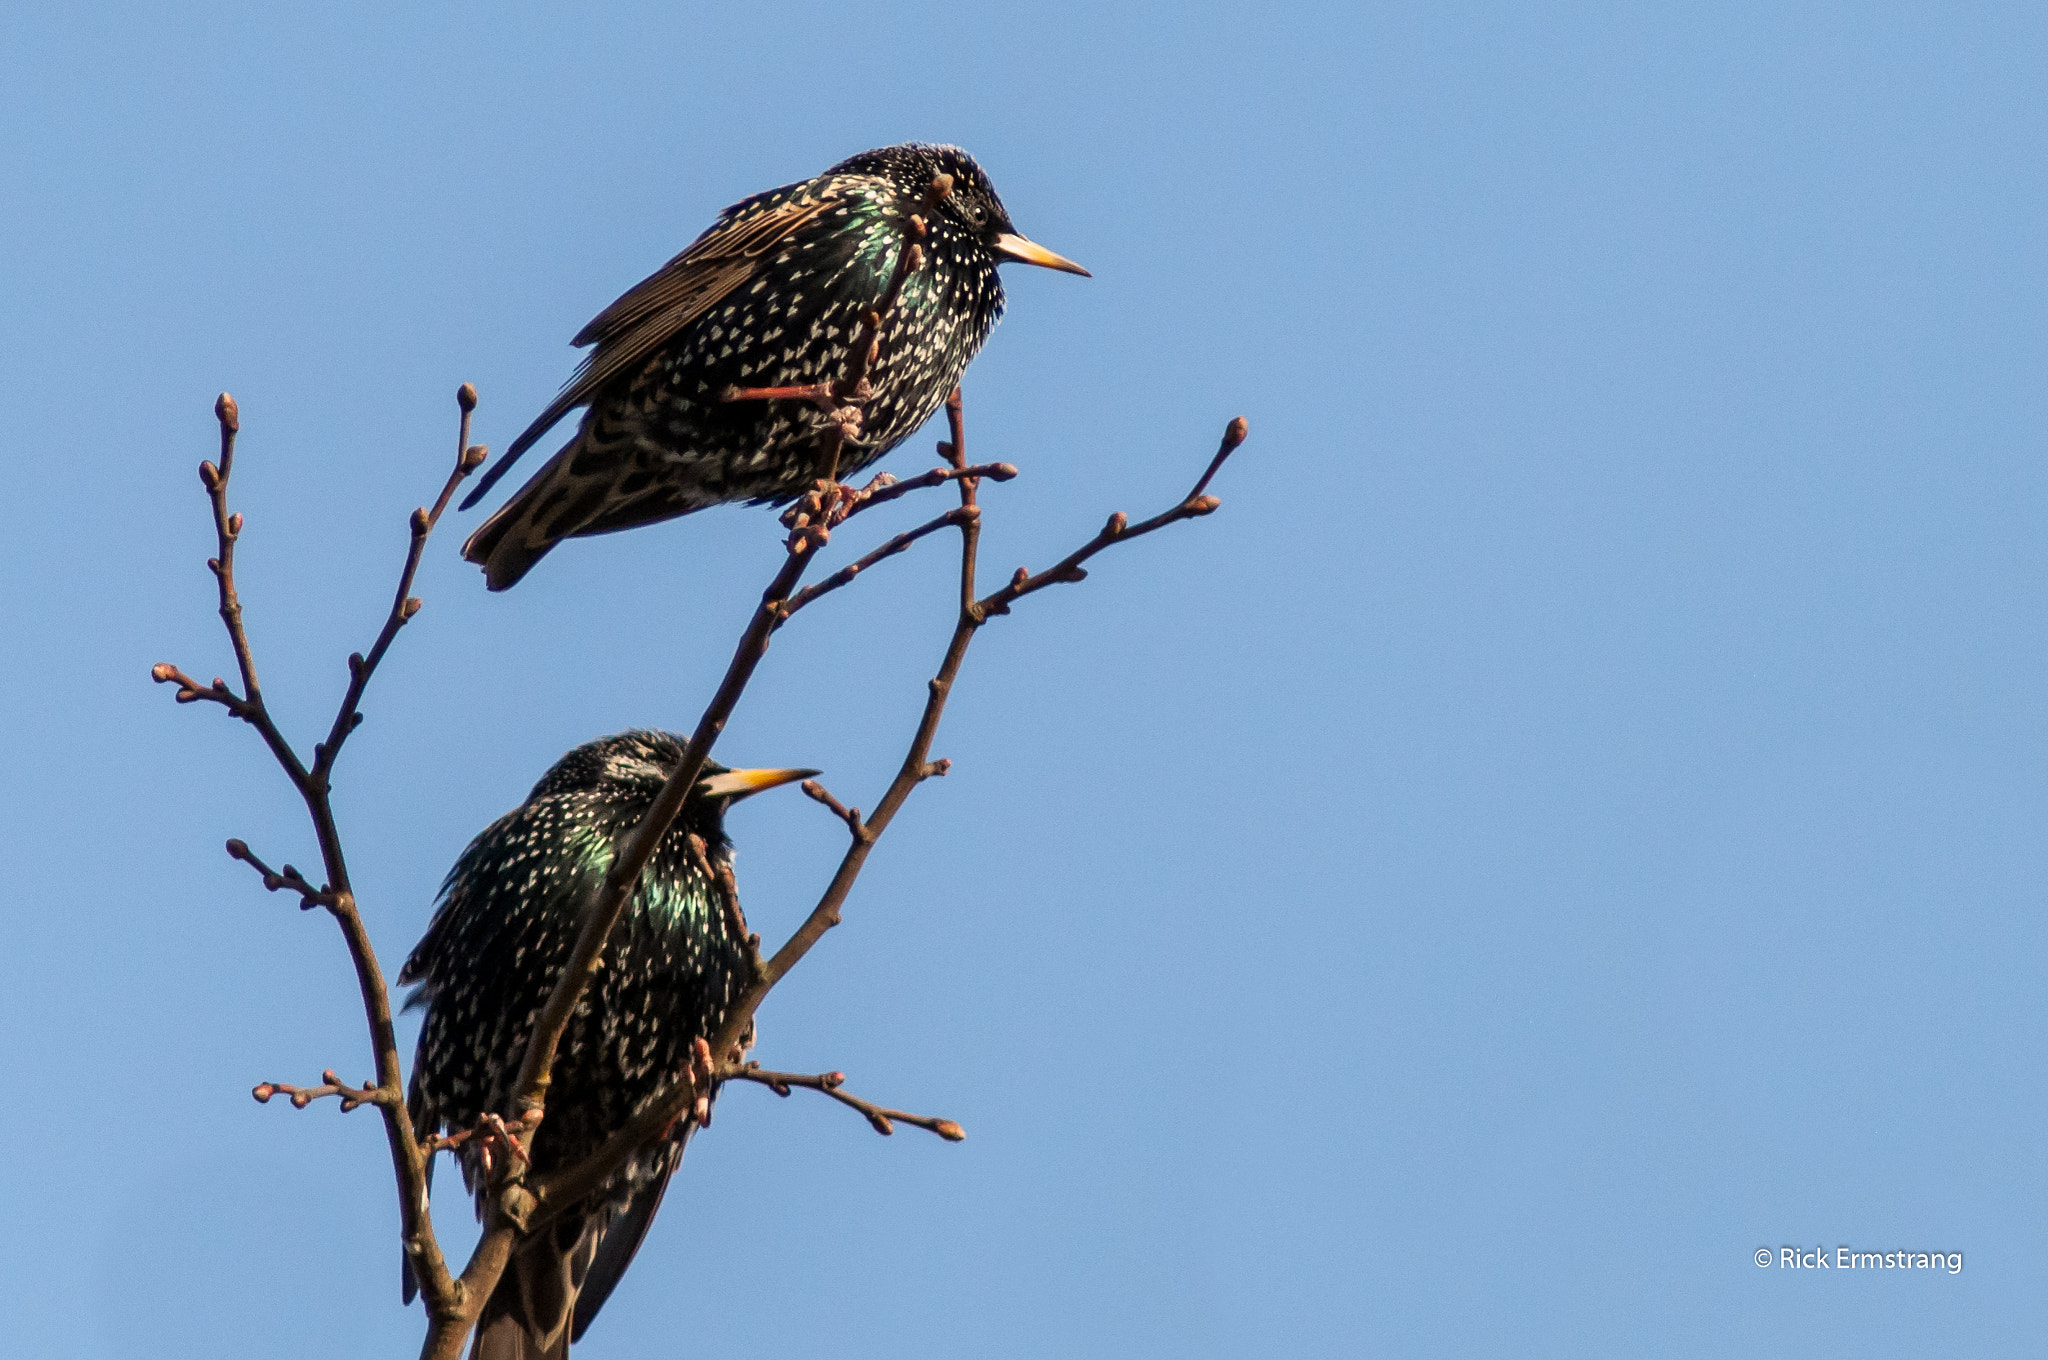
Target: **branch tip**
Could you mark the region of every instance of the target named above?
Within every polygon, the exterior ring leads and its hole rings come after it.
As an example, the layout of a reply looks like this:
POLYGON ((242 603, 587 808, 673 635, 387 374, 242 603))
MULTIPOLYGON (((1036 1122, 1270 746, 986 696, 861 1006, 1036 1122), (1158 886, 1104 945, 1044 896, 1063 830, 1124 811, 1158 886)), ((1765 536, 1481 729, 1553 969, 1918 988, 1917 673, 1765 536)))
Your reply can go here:
POLYGON ((217 420, 226 432, 235 433, 239 431, 239 413, 237 404, 230 394, 223 392, 218 396, 214 409, 217 420))
POLYGON ((456 399, 462 412, 466 414, 474 410, 478 403, 478 397, 477 390, 474 385, 468 382, 464 382, 457 388, 456 399))

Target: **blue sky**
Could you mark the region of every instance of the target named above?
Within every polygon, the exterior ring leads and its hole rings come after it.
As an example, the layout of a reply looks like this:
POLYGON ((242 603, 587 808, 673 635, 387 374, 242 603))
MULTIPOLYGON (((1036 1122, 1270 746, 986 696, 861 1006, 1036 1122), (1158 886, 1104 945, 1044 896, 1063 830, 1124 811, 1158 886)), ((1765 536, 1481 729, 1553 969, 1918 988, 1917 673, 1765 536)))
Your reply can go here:
MULTIPOLYGON (((340 942, 219 852, 236 835, 273 860, 314 861, 303 818, 251 733, 147 683, 151 662, 231 671, 212 605, 199 461, 223 387, 242 402, 243 593, 273 707, 309 746, 389 597, 408 513, 444 475, 459 381, 481 388, 476 438, 502 448, 570 373, 569 335, 737 198, 889 141, 956 140, 982 158, 1024 232, 1095 270, 1093 281, 1011 268, 1011 311, 966 383, 973 453, 1024 469, 988 494, 987 571, 1052 561, 1117 510, 1163 509, 1240 412, 1254 437, 1218 484, 1222 513, 1107 556, 1086 586, 1041 595, 979 639, 936 749, 956 764, 898 819, 835 932, 763 1011, 760 1058, 963 1122, 969 1141, 876 1137, 827 1101, 732 1090, 690 1156, 645 1252, 580 1354, 966 1355, 2034 1355, 2044 1316, 2044 562, 2048 24, 2027 6, 1061 7, 210 7, 84 5, 14 14, 0 40, 0 397, 12 413, 0 841, 10 1232, 0 1238, 20 1354, 392 1355, 416 1345, 421 1315, 400 1310, 389 1168, 371 1117, 255 1106, 250 1084, 369 1070, 340 942), (1758 1269, 1758 1248, 1962 1251, 1961 1274, 1758 1269)), ((503 597, 454 555, 476 516, 450 518, 420 577, 426 606, 377 679, 337 795, 365 913, 388 967, 403 960, 457 852, 569 745, 631 725, 691 726, 778 551, 764 512, 725 511, 563 548, 503 597)), ((871 805, 901 754, 948 621, 948 555, 934 543, 785 630, 719 748, 731 762, 818 765, 844 799, 871 805)), ((842 839, 817 807, 777 793, 735 814, 748 911, 771 937, 802 917, 842 839)), ((928 466, 926 437, 886 466, 928 466)))

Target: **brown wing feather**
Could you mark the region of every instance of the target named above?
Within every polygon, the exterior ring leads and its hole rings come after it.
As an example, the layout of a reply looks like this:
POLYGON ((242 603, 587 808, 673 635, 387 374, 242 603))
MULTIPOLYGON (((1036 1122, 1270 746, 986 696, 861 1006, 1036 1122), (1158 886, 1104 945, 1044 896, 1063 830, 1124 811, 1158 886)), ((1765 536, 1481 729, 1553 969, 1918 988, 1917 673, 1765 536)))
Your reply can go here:
POLYGON ((607 383, 645 361, 660 346, 753 276, 765 256, 790 234, 838 204, 847 185, 843 182, 819 193, 805 195, 765 211, 712 228, 655 273, 617 299, 579 332, 573 343, 596 346, 559 395, 513 443, 461 504, 465 510, 486 494, 508 467, 569 411, 592 400, 607 383))

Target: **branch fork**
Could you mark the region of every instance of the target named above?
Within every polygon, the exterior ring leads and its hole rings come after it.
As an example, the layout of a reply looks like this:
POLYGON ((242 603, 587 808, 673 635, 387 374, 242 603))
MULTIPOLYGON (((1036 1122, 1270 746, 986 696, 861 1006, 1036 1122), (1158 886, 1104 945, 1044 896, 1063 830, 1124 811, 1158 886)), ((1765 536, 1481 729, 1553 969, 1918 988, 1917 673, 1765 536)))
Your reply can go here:
MULTIPOLYGON (((976 597, 981 481, 1015 477, 1009 463, 967 464, 963 410, 957 388, 946 403, 950 437, 937 446, 946 465, 900 482, 882 473, 856 492, 836 482, 839 452, 858 432, 885 317, 923 256, 924 219, 913 215, 883 302, 862 318, 862 333, 838 382, 803 388, 728 391, 726 399, 803 399, 830 411, 817 439, 826 477, 784 515, 786 557, 762 596, 677 768, 582 912, 575 947, 529 1039, 511 1108, 454 1134, 422 1133, 410 1125, 388 993, 354 898, 329 798, 329 779, 343 745, 361 721, 362 694, 399 631, 422 607, 410 590, 427 540, 461 480, 484 461, 485 449, 468 441, 475 390, 463 384, 456 464, 434 505, 412 512, 405 564, 383 626, 369 651, 349 657, 346 693, 310 767, 301 762, 264 705, 234 578, 234 548, 245 522, 226 506, 240 413, 225 393, 216 405, 222 456, 200 466, 220 545, 210 564, 242 684, 239 694, 221 678, 206 686, 169 662, 151 669, 156 682, 176 685, 178 702, 214 701, 257 729, 307 807, 321 849, 326 885, 317 888, 291 864, 274 870, 236 839, 228 852, 255 868, 269 891, 294 891, 304 907, 323 906, 339 922, 357 974, 377 1066, 375 1082, 352 1088, 328 1070, 317 1088, 263 1082, 251 1093, 261 1102, 283 1094, 299 1107, 332 1095, 345 1110, 372 1103, 381 1110, 398 1185, 403 1248, 427 1305, 429 1328, 422 1356, 453 1360, 508 1263, 520 1236, 537 1230, 602 1186, 628 1159, 686 1119, 708 1126, 713 1095, 726 1080, 754 1081, 784 1096, 797 1087, 816 1090, 857 1111, 882 1135, 904 1122, 955 1142, 965 1137, 957 1122, 880 1106, 843 1090, 843 1073, 777 1073, 745 1059, 759 1005, 839 918, 868 855, 916 786, 951 769, 930 747, 967 650, 980 628, 1029 593, 1086 578, 1081 564, 1107 547, 1218 508, 1206 487, 1247 433, 1242 418, 1232 421, 1206 471, 1181 503, 1134 526, 1119 512, 1083 547, 1036 575, 1022 568, 994 594, 976 597), (604 946, 655 848, 678 814, 776 630, 800 609, 856 580, 869 567, 948 527, 961 534, 957 621, 899 771, 869 815, 843 804, 814 779, 803 790, 845 824, 851 838, 833 877, 807 918, 773 956, 763 959, 728 869, 713 868, 702 839, 690 838, 690 853, 716 884, 728 925, 749 945, 750 978, 713 1037, 697 1039, 677 1079, 591 1156, 538 1182, 529 1175, 560 1037, 603 959, 604 946), (427 1171, 433 1153, 470 1147, 492 1190, 484 1233, 458 1278, 443 1259, 428 1212, 427 1171), (801 593, 796 585, 834 528, 858 512, 919 489, 956 485, 959 506, 893 538, 801 593)), ((952 189, 941 175, 925 198, 927 210, 952 189)))

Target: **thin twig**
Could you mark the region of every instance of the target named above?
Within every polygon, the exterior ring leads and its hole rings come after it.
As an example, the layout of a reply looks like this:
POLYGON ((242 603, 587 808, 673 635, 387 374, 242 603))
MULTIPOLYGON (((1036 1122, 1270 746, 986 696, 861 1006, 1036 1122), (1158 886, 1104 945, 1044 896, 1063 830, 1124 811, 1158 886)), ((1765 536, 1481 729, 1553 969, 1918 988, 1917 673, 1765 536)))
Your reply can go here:
POLYGON ((968 467, 964 466, 935 468, 904 480, 891 479, 881 485, 864 488, 852 497, 841 515, 842 520, 863 510, 887 503, 917 490, 938 486, 964 477, 1002 482, 1011 480, 1018 475, 1018 470, 1012 463, 1001 462, 968 467))
MULTIPOLYGON (((802 925, 762 968, 730 1009, 709 1046, 719 1058, 717 1080, 743 1076, 747 1066, 739 1056, 759 1006, 777 984, 841 918, 841 910, 874 845, 918 784, 950 769, 950 761, 930 759, 930 749, 947 700, 974 635, 989 619, 1007 611, 989 609, 974 596, 980 525, 979 511, 956 520, 962 536, 959 616, 902 766, 873 813, 864 818, 827 889, 802 925)), ((534 1229, 596 1190, 627 1160, 705 1098, 701 1082, 685 1077, 648 1105, 583 1162, 552 1175, 531 1192, 537 1205, 526 1224, 534 1229)), ((1151 521, 1084 550, 1090 554, 1104 546, 1215 509, 1214 499, 1202 495, 1210 479, 1247 432, 1241 417, 1231 423, 1221 448, 1192 492, 1179 505, 1151 521)), ((952 438, 939 449, 954 467, 966 470, 963 408, 957 389, 946 403, 952 438)), ((957 478, 963 509, 975 509, 978 478, 970 475, 957 478)), ((854 816, 834 799, 829 803, 850 826, 854 816)))
MULTIPOLYGON (((305 805, 320 848, 326 885, 316 890, 292 865, 273 871, 238 840, 229 842, 229 853, 254 865, 270 890, 294 890, 304 906, 323 906, 339 925, 355 969, 377 1071, 375 1085, 348 1089, 343 1100, 379 1106, 399 1192, 402 1240, 436 1326, 461 1309, 463 1294, 448 1270, 434 1234, 427 1202, 427 1153, 416 1138, 404 1100, 402 1071, 388 989, 355 900, 330 799, 330 775, 342 742, 361 720, 358 706, 368 679, 402 625, 420 606, 409 592, 427 539, 460 482, 482 461, 483 450, 468 446, 469 417, 477 402, 474 388, 464 383, 456 396, 461 413, 456 464, 431 511, 417 509, 412 517, 409 548, 392 608, 368 657, 350 657, 351 681, 326 741, 315 747, 315 766, 307 768, 274 724, 264 702, 234 574, 234 550, 245 521, 227 507, 239 422, 237 403, 224 392, 214 407, 221 434, 221 462, 200 464, 215 524, 219 554, 208 563, 219 584, 220 611, 244 684, 239 697, 221 679, 206 687, 169 662, 152 667, 153 680, 177 685, 178 701, 213 700, 258 730, 305 805)), ((296 1089, 267 1084, 298 1097, 296 1089)))
POLYGON ((846 1074, 836 1071, 813 1075, 768 1071, 750 1062, 727 1079, 750 1081, 767 1086, 779 1096, 787 1097, 794 1087, 817 1090, 862 1113, 877 1133, 886 1136, 893 1134, 895 1121, 931 1131, 949 1142, 964 1141, 964 1131, 957 1122, 939 1117, 925 1116, 878 1106, 841 1089, 846 1074))
POLYGON ((867 838, 869 834, 861 819, 859 809, 846 807, 819 782, 814 779, 804 781, 800 786, 802 792, 834 813, 847 827, 850 833, 857 841, 867 838))
POLYGON ((409 522, 411 535, 409 549, 387 618, 368 654, 352 653, 348 659, 351 681, 325 741, 315 748, 314 782, 325 783, 345 741, 363 719, 358 707, 367 684, 400 630, 418 611, 423 601, 409 593, 427 542, 459 484, 488 458, 488 447, 468 444, 471 419, 477 399, 474 387, 465 382, 457 392, 460 411, 457 461, 431 510, 416 508, 409 522))
POLYGON ((341 1082, 331 1068, 322 1072, 323 1085, 309 1088, 270 1082, 259 1083, 252 1090, 253 1098, 260 1103, 267 1103, 277 1095, 287 1096, 294 1108, 303 1109, 315 1100, 331 1096, 340 1096, 340 1111, 347 1113, 364 1104, 383 1105, 395 1098, 390 1093, 375 1085, 353 1087, 341 1082))
POLYGON ((248 863, 259 872, 264 887, 271 892, 289 889, 301 895, 301 910, 317 907, 334 908, 338 896, 329 889, 315 887, 292 865, 287 863, 279 870, 274 870, 250 850, 246 843, 236 837, 226 841, 225 848, 230 857, 248 863))
POLYGON ((973 507, 957 507, 915 528, 896 535, 862 557, 792 596, 784 606, 777 624, 778 628, 797 612, 820 597, 849 584, 863 571, 888 558, 903 552, 918 540, 946 527, 960 523, 963 518, 980 513, 973 507))
MULTIPOLYGON (((829 507, 820 505, 824 520, 804 511, 784 518, 791 530, 783 564, 763 595, 738 645, 719 688, 702 715, 677 766, 609 868, 600 887, 580 915, 575 946, 530 1036, 514 1091, 514 1113, 524 1117, 543 1111, 558 1044, 602 960, 603 950, 658 843, 681 810, 716 742, 767 647, 800 577, 829 537, 829 507)), ((890 284, 880 304, 862 318, 864 340, 857 344, 847 373, 832 388, 833 396, 865 400, 866 374, 876 355, 882 319, 898 298, 905 278, 921 264, 923 252, 917 242, 927 233, 922 218, 910 218, 890 284)), ((820 456, 834 476, 846 426, 834 422, 819 433, 820 456)), ((936 196, 950 191, 950 177, 940 176, 932 188, 936 196)), ((727 392, 725 400, 745 399, 743 393, 727 392)), ((858 406, 851 407, 857 425, 858 406)))
POLYGON ((703 837, 692 831, 686 838, 685 844, 693 865, 702 877, 711 883, 720 898, 728 930, 734 938, 748 946, 750 962, 757 961, 759 937, 750 932, 741 904, 729 856, 713 862, 703 837))
POLYGON ((978 602, 978 608, 988 615, 1005 614, 1016 600, 1052 585, 1085 581, 1087 573, 1079 565, 1114 543, 1128 541, 1180 521, 1211 514, 1221 502, 1204 493, 1211 479, 1248 434, 1248 423, 1240 416, 1229 422, 1217 452, 1191 491, 1174 507, 1134 526, 1121 511, 1111 515, 1104 527, 1092 540, 1043 572, 1034 575, 1020 567, 1006 586, 978 602))
POLYGON ((598 891, 581 912, 576 943, 529 1040, 515 1090, 515 1114, 543 1110, 556 1050, 580 999, 600 965, 604 946, 659 842, 681 810, 716 742, 767 647, 789 592, 815 555, 812 545, 821 531, 799 529, 792 537, 785 562, 761 598, 716 694, 705 710, 680 761, 610 867, 598 891))

